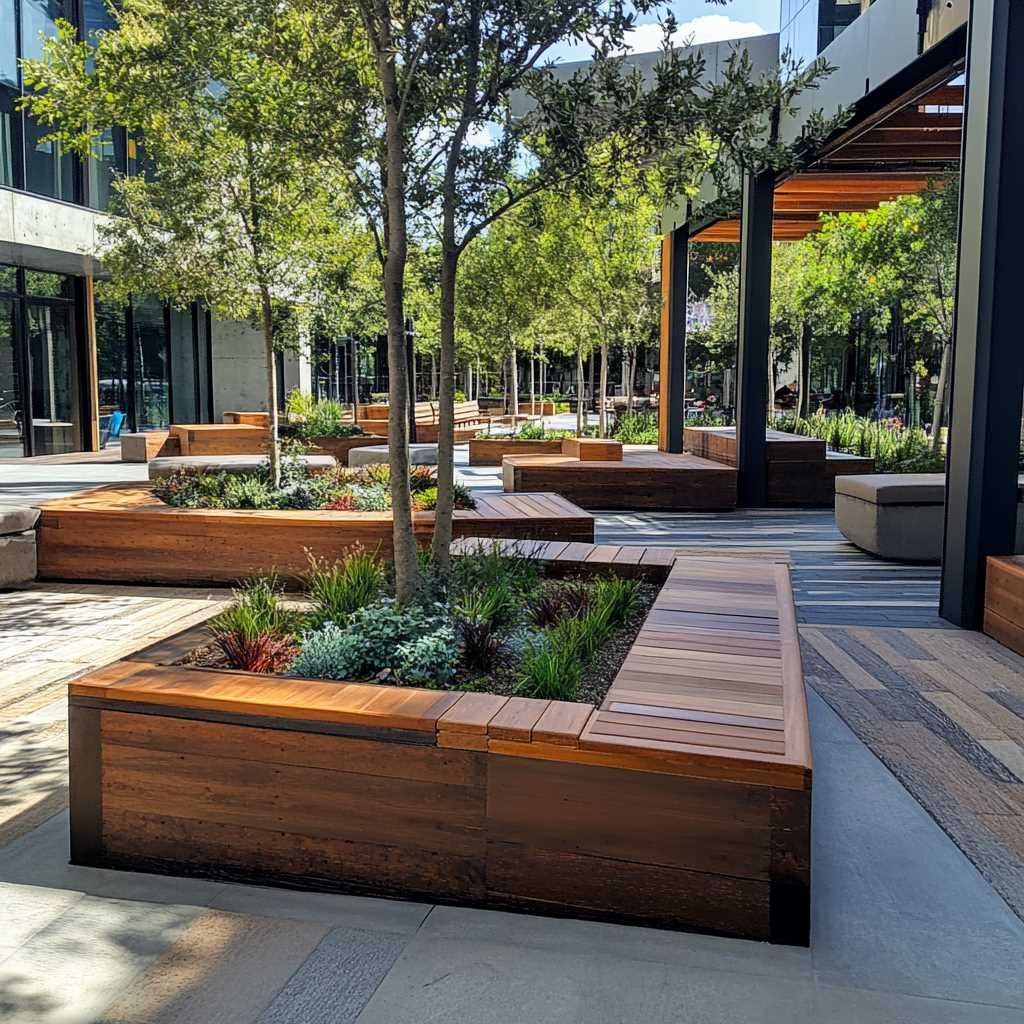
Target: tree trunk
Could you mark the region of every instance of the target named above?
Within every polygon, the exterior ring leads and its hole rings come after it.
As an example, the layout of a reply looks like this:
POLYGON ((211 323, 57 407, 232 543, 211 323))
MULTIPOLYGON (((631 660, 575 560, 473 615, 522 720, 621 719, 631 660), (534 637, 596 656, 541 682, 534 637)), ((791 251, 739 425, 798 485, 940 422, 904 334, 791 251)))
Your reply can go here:
POLYGON ((382 87, 385 111, 386 180, 385 199, 387 242, 383 273, 383 284, 387 325, 389 380, 389 455, 396 598, 401 605, 410 602, 416 595, 418 579, 417 551, 412 518, 412 506, 409 482, 409 423, 408 414, 412 383, 409 379, 404 312, 404 277, 408 253, 405 195, 404 134, 399 115, 400 97, 389 39, 383 49, 375 55, 382 87))
POLYGON ((438 374, 437 359, 434 353, 431 351, 431 400, 437 400, 438 396, 438 374))
POLYGON ((519 415, 519 390, 518 373, 517 350, 514 344, 511 350, 509 362, 509 387, 511 402, 511 412, 514 418, 519 415))
POLYGON ((454 490, 455 479, 454 458, 454 410, 456 349, 455 342, 455 320, 458 253, 453 251, 443 253, 440 277, 440 344, 437 497, 434 530, 431 546, 432 561, 441 578, 446 580, 450 567, 450 548, 453 532, 454 490))
POLYGON ((812 341, 812 329, 809 322, 805 322, 802 326, 799 369, 800 373, 799 384, 799 404, 798 409, 799 415, 805 418, 809 417, 811 413, 810 402, 810 368, 812 341))
POLYGON ((474 398, 473 389, 473 371, 472 362, 467 361, 465 368, 465 391, 467 400, 471 400, 474 398))
POLYGON ((599 376, 598 396, 599 436, 603 438, 607 438, 609 429, 607 409, 608 372, 609 350, 608 341, 603 340, 600 348, 601 362, 599 376))
POLYGON ((274 334, 272 301, 269 288, 261 286, 261 323, 264 340, 269 430, 268 454, 270 477, 273 488, 280 487, 281 478, 278 405, 277 400, 277 371, 274 344, 274 334))
POLYGON ((584 433, 586 424, 585 382, 582 349, 577 348, 577 435, 582 437, 584 433))
POLYGON ((635 379, 638 351, 634 346, 624 353, 626 361, 626 379, 625 383, 626 401, 626 409, 627 415, 631 415, 634 410, 635 386, 635 379))
POLYGON ((949 364, 952 348, 951 341, 944 341, 940 365, 940 369, 933 406, 932 425, 932 448, 934 453, 938 454, 941 450, 941 429, 944 423, 948 422, 947 413, 949 382, 949 364))
POLYGON ((771 352, 769 352, 768 362, 767 401, 767 411, 768 415, 767 426, 772 426, 774 422, 775 389, 775 379, 776 379, 774 358, 771 352))
POLYGON ((530 414, 535 416, 537 403, 536 384, 536 360, 533 351, 531 351, 530 358, 530 372, 529 376, 530 398, 530 414))

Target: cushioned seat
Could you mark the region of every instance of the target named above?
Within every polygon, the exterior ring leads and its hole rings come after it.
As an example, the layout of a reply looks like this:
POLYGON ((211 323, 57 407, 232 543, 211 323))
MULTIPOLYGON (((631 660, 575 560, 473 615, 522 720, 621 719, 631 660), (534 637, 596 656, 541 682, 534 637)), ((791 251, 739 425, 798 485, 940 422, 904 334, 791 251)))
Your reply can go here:
POLYGON ((16 506, 10 506, 0 505, 0 535, 18 534, 33 529, 39 517, 39 510, 35 508, 16 506))
POLYGON ((37 569, 36 536, 34 528, 39 516, 39 510, 35 508, 0 505, 0 588, 10 588, 34 581, 37 569))
MULTIPOLYGON (((249 473, 267 466, 269 456, 252 454, 232 455, 186 456, 161 457, 153 460, 148 465, 149 478, 153 480, 165 477, 180 469, 191 469, 211 473, 223 472, 234 473, 249 473)), ((336 463, 331 455, 302 455, 300 460, 313 472, 321 472, 333 469, 336 463)))
MULTIPOLYGON (((366 465, 387 463, 389 459, 389 449, 384 445, 353 448, 349 451, 348 464, 352 468, 366 465)), ((438 446, 434 444, 410 444, 409 449, 409 460, 411 465, 437 465, 438 459, 438 446)))
MULTIPOLYGON (((835 511, 837 526, 846 538, 863 550, 889 560, 916 562, 939 562, 942 555, 944 524, 945 474, 867 474, 836 477, 835 511)), ((1021 549, 1024 538, 1024 506, 1018 504, 1017 529, 1017 550, 1021 549)))

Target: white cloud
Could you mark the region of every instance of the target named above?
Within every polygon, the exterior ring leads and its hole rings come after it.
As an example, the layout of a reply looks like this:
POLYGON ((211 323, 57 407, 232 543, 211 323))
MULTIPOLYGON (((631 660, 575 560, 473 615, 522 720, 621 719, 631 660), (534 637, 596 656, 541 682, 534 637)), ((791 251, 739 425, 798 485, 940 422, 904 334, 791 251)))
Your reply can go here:
MULTIPOLYGON (((735 20, 724 15, 703 15, 678 24, 673 37, 673 44, 677 46, 707 43, 767 34, 767 30, 756 22, 735 20)), ((663 28, 658 22, 639 25, 627 35, 627 53, 645 53, 661 50, 663 28)), ((560 47, 556 58, 560 61, 584 60, 590 58, 590 51, 586 44, 560 47)))

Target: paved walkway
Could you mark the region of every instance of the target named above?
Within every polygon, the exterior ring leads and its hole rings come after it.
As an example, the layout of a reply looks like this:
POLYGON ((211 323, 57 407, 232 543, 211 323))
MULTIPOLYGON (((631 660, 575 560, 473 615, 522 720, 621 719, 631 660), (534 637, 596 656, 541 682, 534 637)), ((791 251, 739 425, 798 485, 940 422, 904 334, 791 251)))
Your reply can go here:
MULTIPOLYGON (((695 1022, 998 1024, 1024 1021, 1024 925, 1007 904, 1019 905, 1023 661, 977 635, 929 627, 935 604, 929 582, 851 553, 825 514, 764 513, 729 517, 600 516, 599 539, 666 544, 686 550, 756 550, 792 558, 803 626, 815 760, 813 938, 809 950, 581 922, 69 867, 66 859, 64 682, 68 676, 136 649, 203 616, 223 592, 143 588, 41 585, 0 598, 0 1022, 148 1024, 479 1022, 695 1022), (885 616, 906 616, 904 629, 880 625, 885 616)), ((93 475, 132 469, 115 464, 87 467, 93 475)), ((31 486, 62 489, 74 482, 40 479, 31 486)), ((0 466, 0 492, 12 483, 0 466)))

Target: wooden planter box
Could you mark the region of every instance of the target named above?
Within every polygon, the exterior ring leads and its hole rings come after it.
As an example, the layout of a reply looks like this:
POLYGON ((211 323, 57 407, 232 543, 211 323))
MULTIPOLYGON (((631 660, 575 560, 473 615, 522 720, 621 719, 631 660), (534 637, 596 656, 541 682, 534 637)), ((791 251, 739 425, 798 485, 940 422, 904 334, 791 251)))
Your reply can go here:
MULTIPOLYGON (((287 578, 306 574, 310 555, 334 559, 357 546, 379 551, 387 559, 393 554, 391 512, 204 510, 172 508, 152 496, 152 484, 114 485, 42 504, 38 530, 39 578, 181 584, 230 584, 250 576, 275 571, 287 578)), ((479 497, 476 510, 455 512, 454 536, 488 536, 593 541, 594 517, 554 494, 535 494, 509 499, 502 495, 479 497)), ((428 544, 433 531, 433 512, 414 513, 414 529, 421 545, 428 544)))
POLYGON ((561 440, 522 440, 498 438, 474 438, 469 441, 469 464, 483 466, 500 466, 505 455, 536 455, 559 454, 561 450, 561 440))
MULTIPOLYGON (((196 636, 175 638, 69 684, 71 857, 73 864, 218 877, 687 928, 741 937, 807 945, 809 935, 811 762, 798 642, 787 570, 770 562, 677 560, 602 709, 579 703, 253 675, 168 665, 195 644, 196 636), (651 675, 652 648, 664 674, 651 675)), ((545 547, 553 556, 575 547, 575 559, 642 564, 646 550, 557 544, 545 547)))
POLYGON ((387 437, 364 435, 349 437, 319 437, 310 439, 309 443, 314 446, 314 452, 318 454, 327 454, 333 456, 340 466, 348 466, 349 452, 354 448, 385 445, 388 443, 387 437))

